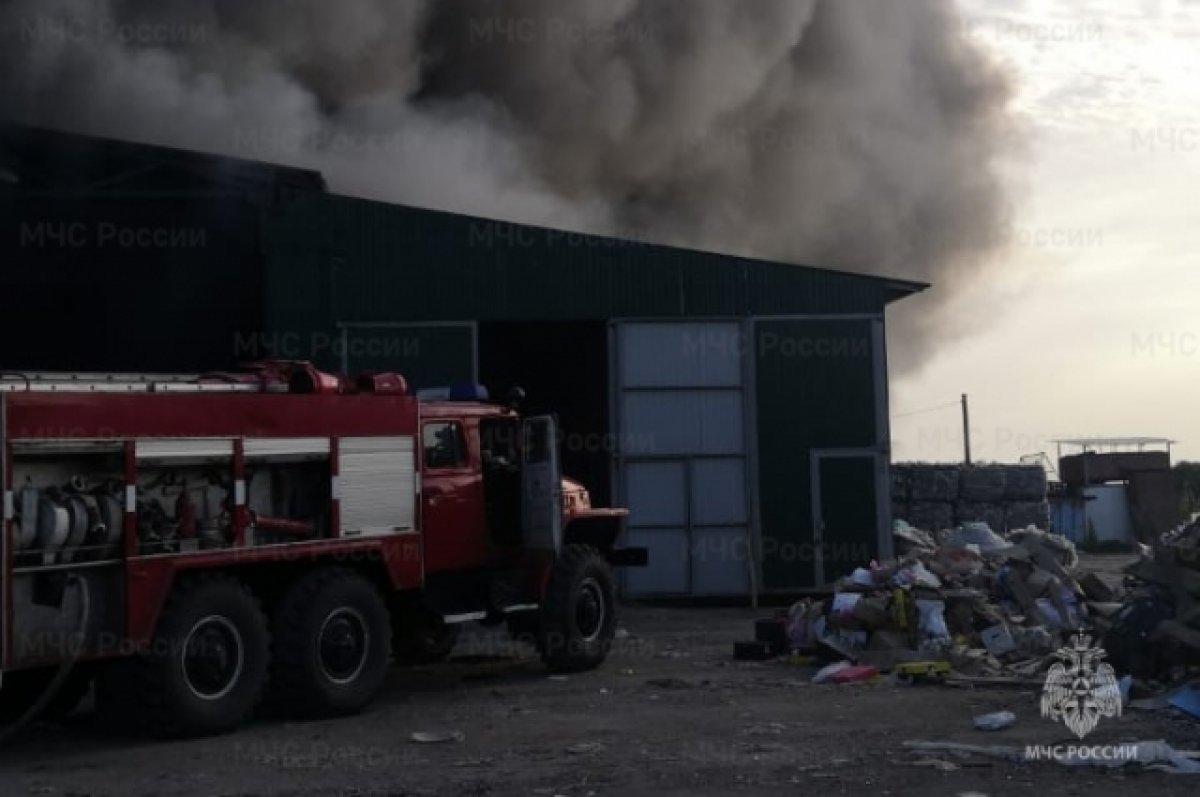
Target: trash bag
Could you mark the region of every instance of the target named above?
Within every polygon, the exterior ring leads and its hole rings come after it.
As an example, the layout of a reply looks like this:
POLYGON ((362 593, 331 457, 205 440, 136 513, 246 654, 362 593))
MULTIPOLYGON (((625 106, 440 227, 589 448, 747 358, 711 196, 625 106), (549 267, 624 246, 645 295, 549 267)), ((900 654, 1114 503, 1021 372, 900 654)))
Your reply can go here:
POLYGON ((1038 598, 1036 604, 1039 612, 1046 621, 1048 629, 1059 631, 1071 631, 1078 630, 1082 624, 1082 619, 1077 598, 1070 590, 1059 587, 1059 593, 1061 597, 1061 605, 1057 606, 1051 598, 1038 598))
POLYGON ((1076 546, 1064 536, 1047 532, 1032 526, 1008 533, 1007 542, 1021 547, 1027 551, 1031 560, 1041 567, 1059 575, 1072 573, 1078 566, 1079 558, 1076 546))
POLYGON ((831 682, 834 676, 839 672, 850 668, 854 665, 849 661, 839 661, 825 666, 816 673, 811 680, 811 684, 818 685, 831 682))
POLYGON ((944 544, 950 547, 965 547, 969 545, 977 545, 982 552, 986 553, 1000 551, 1010 547, 1010 542, 994 532, 985 522, 969 522, 961 525, 949 534, 944 544))
POLYGON ((945 603, 940 600, 918 599, 914 601, 918 612, 918 625, 922 640, 921 649, 934 649, 942 647, 950 642, 950 634, 945 618, 945 603))
POLYGON ((815 627, 815 620, 821 617, 821 605, 806 599, 794 603, 789 610, 786 626, 789 643, 793 650, 806 650, 815 646, 819 637, 818 631, 815 627))
POLYGON ((898 587, 916 586, 937 589, 942 586, 941 580, 925 566, 922 562, 918 560, 898 570, 891 578, 891 586, 898 587))
POLYGON ((1104 637, 1102 645, 1108 655, 1108 660, 1119 674, 1130 674, 1138 678, 1150 679, 1161 676, 1170 666, 1168 652, 1163 644, 1152 644, 1147 641, 1160 623, 1175 616, 1175 606, 1169 595, 1155 590, 1131 597, 1113 619, 1113 624, 1104 637))
POLYGON ((914 551, 932 551, 938 547, 933 535, 926 531, 915 528, 903 520, 897 520, 894 524, 893 533, 894 545, 897 553, 902 556, 914 551))
POLYGON ((854 607, 862 597, 862 593, 836 593, 833 597, 830 612, 830 619, 839 623, 852 621, 854 617, 854 607))
POLYGON ((1015 714, 1009 711, 1001 711, 978 716, 974 717, 974 724, 977 729, 987 731, 996 731, 1006 729, 1015 724, 1016 718, 1015 714))

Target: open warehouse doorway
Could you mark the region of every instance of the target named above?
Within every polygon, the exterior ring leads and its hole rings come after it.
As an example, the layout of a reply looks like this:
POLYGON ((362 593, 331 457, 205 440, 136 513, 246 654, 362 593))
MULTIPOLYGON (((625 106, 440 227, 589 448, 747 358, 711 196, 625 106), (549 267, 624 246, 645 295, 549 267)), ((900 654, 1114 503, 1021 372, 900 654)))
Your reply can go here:
POLYGON ((521 410, 527 415, 556 414, 559 420, 560 449, 564 474, 586 484, 596 505, 609 505, 612 499, 610 466, 615 440, 609 426, 608 407, 609 390, 607 321, 597 320, 562 322, 481 322, 478 327, 479 381, 487 387, 494 399, 503 401, 513 386, 520 386, 527 395, 521 410))

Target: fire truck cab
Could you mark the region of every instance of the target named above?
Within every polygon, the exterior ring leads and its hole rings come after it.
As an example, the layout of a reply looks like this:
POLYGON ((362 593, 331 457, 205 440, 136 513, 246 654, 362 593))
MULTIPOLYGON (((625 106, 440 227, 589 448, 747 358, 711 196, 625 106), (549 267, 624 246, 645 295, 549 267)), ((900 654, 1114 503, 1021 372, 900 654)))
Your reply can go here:
POLYGON ((384 682, 389 659, 427 663, 449 654, 462 623, 506 624, 511 633, 534 643, 547 666, 562 672, 596 667, 606 657, 617 625, 613 566, 645 564, 645 551, 617 547, 627 510, 593 508, 585 487, 560 476, 554 417, 522 417, 517 406, 489 403, 479 388, 455 388, 427 400, 412 395, 398 374, 365 374, 354 380, 322 373, 303 362, 269 362, 238 372, 190 376, 0 375, 0 481, 4 489, 4 524, 0 547, 0 712, 10 723, 71 709, 94 683, 98 710, 119 725, 160 735, 190 735, 230 731, 265 699, 298 716, 323 716, 355 712, 371 700, 384 682))

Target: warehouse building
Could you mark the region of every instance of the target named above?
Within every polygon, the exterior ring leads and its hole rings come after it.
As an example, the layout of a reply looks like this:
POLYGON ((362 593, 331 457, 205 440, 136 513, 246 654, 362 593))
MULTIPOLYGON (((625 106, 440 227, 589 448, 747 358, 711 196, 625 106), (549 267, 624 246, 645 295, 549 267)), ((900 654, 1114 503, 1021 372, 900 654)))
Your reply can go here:
POLYGON ((264 253, 262 235, 264 214, 300 194, 324 191, 324 180, 317 173, 170 149, 0 124, 0 212, 6 223, 0 241, 0 282, 7 300, 0 316, 0 334, 5 342, 3 368, 39 370, 198 371, 229 363, 231 342, 238 332, 262 328, 264 253))
MULTIPOLYGON (((630 507, 628 544, 648 547, 651 566, 624 573, 626 595, 665 597, 727 596, 799 590, 825 584, 857 564, 891 553, 885 312, 889 304, 927 288, 918 283, 603 238, 331 195, 313 173, 145 147, 143 170, 131 169, 118 197, 112 179, 86 201, 101 218, 137 211, 145 175, 182 182, 171 194, 182 207, 168 224, 187 226, 188 205, 200 203, 197 219, 221 218, 231 232, 209 233, 221 253, 154 251, 139 254, 203 299, 194 305, 216 308, 215 296, 229 296, 238 312, 188 310, 186 331, 155 306, 157 294, 125 278, 117 257, 91 246, 49 257, 51 276, 90 267, 112 296, 129 291, 119 304, 135 330, 160 328, 169 344, 149 357, 130 357, 130 335, 109 335, 101 350, 88 351, 88 369, 160 367, 177 346, 182 363, 225 352, 214 368, 265 357, 314 359, 323 367, 348 371, 399 370, 420 390, 467 382, 485 384, 496 398, 520 385, 529 412, 556 411, 561 421, 564 470, 589 485, 595 501, 630 507), (238 200, 206 204, 194 195, 238 200)), ((3 191, 23 230, 32 217, 61 217, 28 197, 18 178, 3 191)), ((44 250, 8 243, 25 268, 35 268, 44 250)), ((54 282, 64 295, 85 301, 65 278, 54 282)), ((1 166, 22 177, 11 153, 1 166)))

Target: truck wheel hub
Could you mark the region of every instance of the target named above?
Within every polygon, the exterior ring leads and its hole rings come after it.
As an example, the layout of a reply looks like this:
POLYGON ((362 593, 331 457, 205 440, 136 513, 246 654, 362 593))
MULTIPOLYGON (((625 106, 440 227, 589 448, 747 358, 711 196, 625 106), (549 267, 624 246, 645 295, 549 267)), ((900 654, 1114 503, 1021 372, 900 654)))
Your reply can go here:
POLYGON ((606 619, 606 608, 603 590, 595 579, 587 578, 581 582, 577 598, 575 616, 577 629, 584 640, 589 642, 596 639, 601 635, 606 619))
POLYGON ((193 694, 204 700, 217 700, 227 695, 237 684, 244 666, 244 647, 241 635, 232 622, 225 617, 214 615, 204 618, 194 625, 185 642, 182 653, 182 672, 187 685, 193 694))
POLYGON ((369 639, 366 622, 359 612, 350 608, 340 608, 331 613, 324 622, 319 635, 318 656, 320 665, 326 677, 333 682, 341 684, 353 681, 360 673, 366 662, 369 639))

